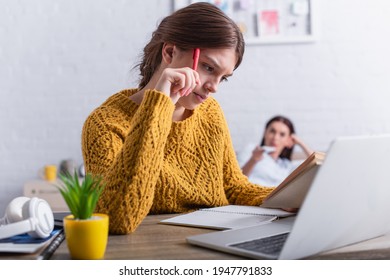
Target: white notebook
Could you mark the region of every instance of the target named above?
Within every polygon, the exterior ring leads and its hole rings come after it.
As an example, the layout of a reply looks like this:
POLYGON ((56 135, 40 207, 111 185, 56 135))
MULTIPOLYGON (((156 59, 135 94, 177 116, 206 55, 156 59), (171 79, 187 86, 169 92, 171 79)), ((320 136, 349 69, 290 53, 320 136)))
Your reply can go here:
POLYGON ((227 205, 229 206, 225 206, 210 208, 204 208, 199 210, 160 221, 160 223, 166 224, 186 226, 207 228, 224 230, 240 228, 267 223, 272 221, 280 217, 285 217, 294 215, 294 213, 289 212, 278 209, 274 209, 264 208, 257 206, 227 205))

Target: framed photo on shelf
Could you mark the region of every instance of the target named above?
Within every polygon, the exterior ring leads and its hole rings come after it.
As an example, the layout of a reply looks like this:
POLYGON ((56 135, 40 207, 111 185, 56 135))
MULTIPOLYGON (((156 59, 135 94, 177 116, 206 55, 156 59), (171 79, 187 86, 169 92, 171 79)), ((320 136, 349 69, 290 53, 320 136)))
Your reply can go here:
POLYGON ((257 44, 281 44, 304 43, 311 43, 315 42, 317 34, 317 30, 314 16, 316 12, 316 0, 208 0, 204 1, 194 0, 173 0, 173 9, 176 10, 193 3, 198 2, 207 2, 216 5, 237 23, 244 35, 246 44, 250 45, 257 44))

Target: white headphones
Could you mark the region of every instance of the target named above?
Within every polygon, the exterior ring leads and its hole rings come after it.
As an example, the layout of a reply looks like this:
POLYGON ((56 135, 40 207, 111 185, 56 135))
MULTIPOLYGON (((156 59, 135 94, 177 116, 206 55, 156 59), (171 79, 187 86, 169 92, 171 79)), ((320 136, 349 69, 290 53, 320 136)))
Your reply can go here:
POLYGON ((17 235, 27 233, 32 237, 39 238, 47 238, 54 229, 54 218, 53 213, 49 205, 45 200, 35 197, 31 198, 27 197, 17 197, 10 202, 6 209, 6 213, 4 217, 0 219, 0 239, 7 238, 17 235))

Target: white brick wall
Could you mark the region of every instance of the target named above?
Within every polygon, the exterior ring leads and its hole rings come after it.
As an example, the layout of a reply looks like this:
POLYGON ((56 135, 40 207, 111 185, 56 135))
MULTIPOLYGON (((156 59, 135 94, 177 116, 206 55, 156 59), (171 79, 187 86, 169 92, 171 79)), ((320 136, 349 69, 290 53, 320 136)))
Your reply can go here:
MULTIPOLYGON (((6 204, 14 197, 22 194, 23 183, 27 180, 36 178, 38 169, 48 163, 58 164, 62 159, 72 158, 81 164, 80 135, 82 124, 89 112, 117 90, 134 85, 136 77, 131 69, 159 19, 171 11, 171 2, 164 0, 116 0, 34 0, 0 0, 0 216, 4 211, 6 204)), ((226 84, 222 85, 216 96, 223 106, 231 131, 235 147, 238 151, 248 142, 253 142, 261 135, 265 121, 275 114, 285 114, 294 121, 299 135, 315 149, 325 150, 334 136, 390 132, 390 113, 388 109, 390 89, 390 40, 387 34, 390 27, 390 5, 389 1, 319 0, 318 23, 321 38, 314 44, 290 45, 248 46, 243 64, 226 84)))

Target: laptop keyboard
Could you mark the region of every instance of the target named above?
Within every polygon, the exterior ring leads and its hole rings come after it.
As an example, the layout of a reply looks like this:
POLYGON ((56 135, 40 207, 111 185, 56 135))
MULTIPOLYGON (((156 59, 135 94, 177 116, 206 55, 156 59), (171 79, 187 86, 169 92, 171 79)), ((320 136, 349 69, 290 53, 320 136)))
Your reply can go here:
POLYGON ((229 246, 247 250, 270 255, 276 255, 280 253, 285 242, 288 236, 289 232, 285 232, 287 233, 284 233, 267 237, 239 243, 229 245, 229 246))

